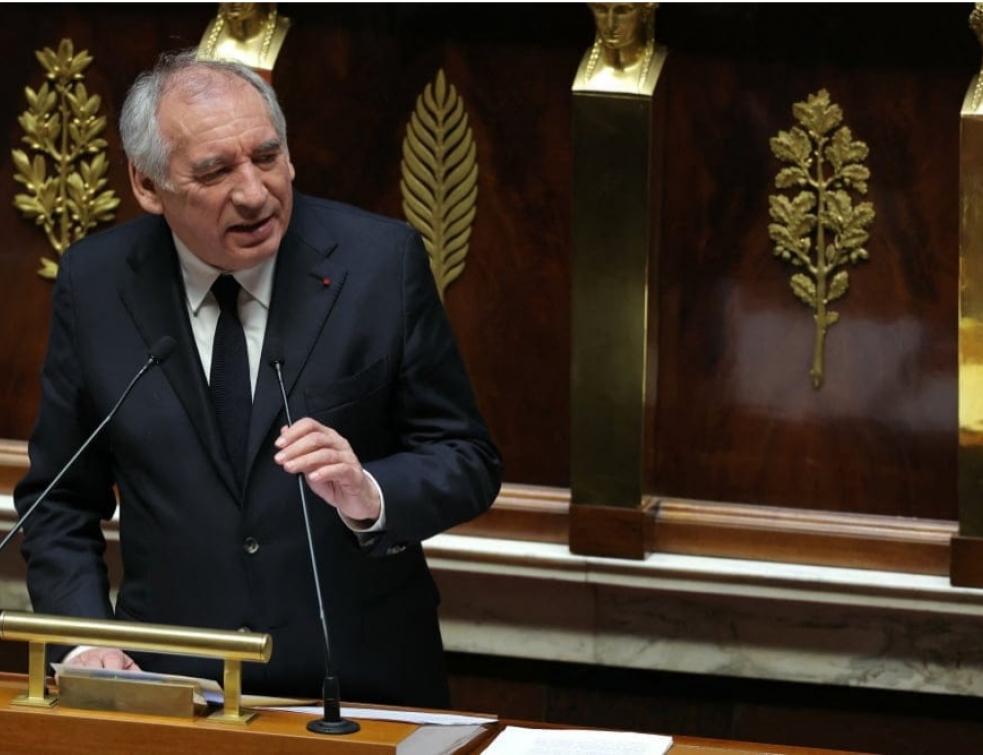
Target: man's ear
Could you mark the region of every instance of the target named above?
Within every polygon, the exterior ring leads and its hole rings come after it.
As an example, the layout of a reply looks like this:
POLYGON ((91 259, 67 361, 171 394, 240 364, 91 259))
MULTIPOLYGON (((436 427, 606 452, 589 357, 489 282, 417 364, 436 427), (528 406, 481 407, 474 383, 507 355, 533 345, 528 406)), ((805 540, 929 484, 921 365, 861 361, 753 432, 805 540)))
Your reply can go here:
POLYGON ((163 215, 163 205, 160 198, 157 185, 147 176, 139 171, 130 160, 128 167, 131 189, 140 207, 147 213, 163 215))

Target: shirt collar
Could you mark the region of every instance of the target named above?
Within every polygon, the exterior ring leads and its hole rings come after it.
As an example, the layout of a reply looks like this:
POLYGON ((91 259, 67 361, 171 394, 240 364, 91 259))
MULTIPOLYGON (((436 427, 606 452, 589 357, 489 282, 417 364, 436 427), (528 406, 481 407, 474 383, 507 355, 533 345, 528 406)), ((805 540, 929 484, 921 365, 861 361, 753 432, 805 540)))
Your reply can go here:
MULTIPOLYGON (((209 264, 196 255, 172 232, 173 239, 177 252, 188 301, 193 314, 197 314, 215 281, 224 271, 209 264)), ((271 299, 276 256, 275 255, 250 268, 237 271, 231 274, 246 292, 266 309, 269 309, 271 299)))

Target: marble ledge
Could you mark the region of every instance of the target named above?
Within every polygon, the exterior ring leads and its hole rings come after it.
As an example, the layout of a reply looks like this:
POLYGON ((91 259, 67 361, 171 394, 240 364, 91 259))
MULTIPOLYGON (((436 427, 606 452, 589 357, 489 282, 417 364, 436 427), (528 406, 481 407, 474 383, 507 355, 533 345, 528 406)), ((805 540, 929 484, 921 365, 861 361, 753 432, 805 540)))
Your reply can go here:
POLYGON ((577 556, 561 545, 440 535, 425 543, 428 560, 442 594, 441 625, 446 649, 457 652, 639 669, 983 697, 983 591, 953 587, 942 577, 829 567, 659 554, 637 561, 577 556))
POLYGON ((424 543, 429 565, 433 570, 495 575, 682 594, 729 596, 923 612, 939 615, 963 615, 983 618, 983 590, 950 586, 947 577, 836 567, 655 553, 639 561, 573 555, 565 545, 442 534, 424 543))

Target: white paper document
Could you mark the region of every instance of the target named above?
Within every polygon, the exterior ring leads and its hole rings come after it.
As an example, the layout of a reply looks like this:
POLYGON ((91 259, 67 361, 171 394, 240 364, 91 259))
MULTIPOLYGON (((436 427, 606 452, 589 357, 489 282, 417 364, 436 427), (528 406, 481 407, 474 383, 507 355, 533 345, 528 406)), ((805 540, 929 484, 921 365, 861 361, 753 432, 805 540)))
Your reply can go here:
POLYGON ((550 729, 534 729, 509 726, 483 751, 485 755, 664 755, 672 745, 672 737, 628 732, 550 729))
MULTIPOLYGON (((476 725, 492 723, 496 722, 498 718, 436 712, 341 706, 341 716, 347 718, 404 722, 425 725, 442 725, 446 726, 461 725, 476 725)), ((288 707, 269 707, 264 709, 301 713, 321 717, 323 713, 323 706, 290 706, 288 707)))

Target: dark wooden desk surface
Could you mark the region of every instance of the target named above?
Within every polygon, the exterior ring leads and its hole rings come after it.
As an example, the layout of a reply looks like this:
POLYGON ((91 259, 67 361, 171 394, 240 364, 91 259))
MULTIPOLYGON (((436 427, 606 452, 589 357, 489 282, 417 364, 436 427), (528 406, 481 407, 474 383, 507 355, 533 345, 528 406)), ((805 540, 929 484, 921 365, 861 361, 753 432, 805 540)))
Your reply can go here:
MULTIPOLYGON (((48 710, 10 706, 11 699, 26 689, 26 676, 0 673, 0 748, 4 752, 44 755, 74 755, 87 752, 98 752, 102 755, 128 755, 133 752, 160 753, 205 752, 216 755, 245 755, 276 752, 285 755, 323 754, 329 750, 328 742, 337 743, 347 753, 395 753, 395 745, 416 730, 416 725, 394 722, 361 720, 361 732, 341 739, 329 740, 306 731, 307 717, 287 712, 265 711, 247 726, 236 727, 217 724, 205 718, 183 719, 109 712, 75 710, 56 706, 48 710)), ((844 752, 824 749, 766 745, 722 740, 676 737, 669 755, 823 755, 844 752)), ((572 728, 532 722, 500 721, 493 728, 494 734, 509 725, 543 728, 572 728)), ((492 739, 486 735, 462 752, 480 752, 492 739)))

